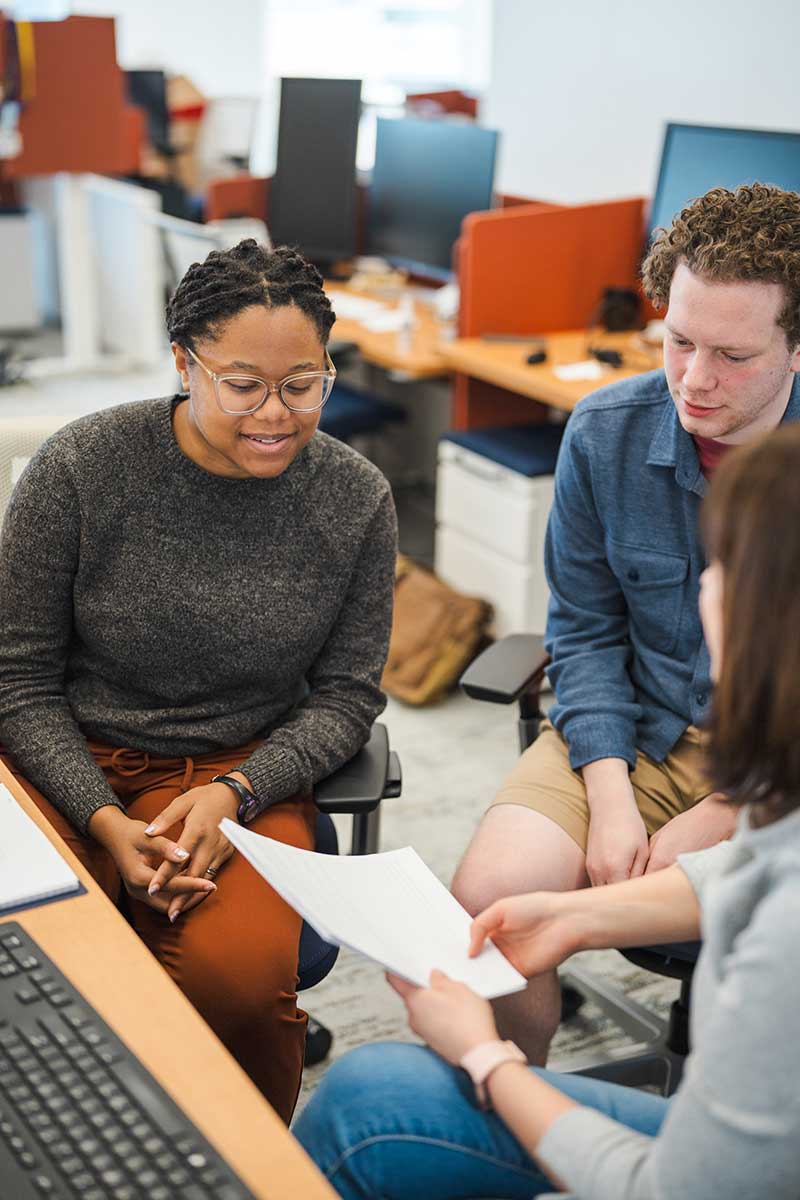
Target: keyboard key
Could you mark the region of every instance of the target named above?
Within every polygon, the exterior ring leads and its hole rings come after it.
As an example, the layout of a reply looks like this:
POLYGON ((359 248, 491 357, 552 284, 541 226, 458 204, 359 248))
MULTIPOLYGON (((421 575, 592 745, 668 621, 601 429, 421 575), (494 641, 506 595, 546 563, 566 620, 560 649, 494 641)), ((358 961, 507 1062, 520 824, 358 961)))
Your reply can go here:
POLYGON ((52 1005, 59 1007, 65 1006, 71 1003, 71 997, 65 992, 58 990, 52 992, 46 997, 52 1005))
POLYGON ((15 993, 17 999, 23 1004, 27 1005, 40 1002, 41 996, 37 989, 33 987, 22 986, 15 993))
POLYGON ((11 949, 11 957, 16 964, 24 971, 34 970, 40 966, 39 960, 32 954, 28 951, 23 949, 11 949))
POLYGON ((125 1060, 112 1065, 111 1072, 114 1077, 134 1098, 166 1137, 183 1134, 186 1127, 179 1111, 171 1106, 152 1080, 136 1069, 135 1064, 125 1060))
POLYGON ((31 1181, 38 1192, 45 1197, 55 1196, 57 1192, 56 1184, 51 1175, 41 1172, 32 1176, 31 1181))
POLYGON ((111 1168, 104 1171, 100 1172, 100 1180, 102 1184, 109 1188, 122 1185, 126 1183, 124 1175, 118 1168, 111 1168))
POLYGON ((62 1159, 60 1166, 63 1173, 71 1178, 83 1172, 83 1164, 81 1160, 75 1156, 62 1159))
POLYGON ((16 949, 22 947, 22 943, 19 937, 14 934, 6 934, 1 936, 0 937, 0 944, 7 949, 16 949))

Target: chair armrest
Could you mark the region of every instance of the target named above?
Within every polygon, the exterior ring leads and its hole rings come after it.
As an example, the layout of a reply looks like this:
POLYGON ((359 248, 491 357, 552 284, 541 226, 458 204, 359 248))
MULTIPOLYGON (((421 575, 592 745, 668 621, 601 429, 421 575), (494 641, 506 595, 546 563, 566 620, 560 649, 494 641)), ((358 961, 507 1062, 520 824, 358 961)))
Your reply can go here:
POLYGON ((545 669, 550 660, 544 650, 544 640, 539 634, 514 634, 495 642, 476 658, 460 678, 460 686, 471 698, 496 703, 509 704, 529 693, 538 691, 544 678, 545 669))
POLYGON ((389 748, 388 732, 383 724, 375 724, 366 743, 354 757, 331 775, 317 783, 314 794, 315 805, 323 812, 330 813, 338 812, 358 814, 370 812, 376 809, 384 797, 400 795, 402 783, 399 760, 389 748))

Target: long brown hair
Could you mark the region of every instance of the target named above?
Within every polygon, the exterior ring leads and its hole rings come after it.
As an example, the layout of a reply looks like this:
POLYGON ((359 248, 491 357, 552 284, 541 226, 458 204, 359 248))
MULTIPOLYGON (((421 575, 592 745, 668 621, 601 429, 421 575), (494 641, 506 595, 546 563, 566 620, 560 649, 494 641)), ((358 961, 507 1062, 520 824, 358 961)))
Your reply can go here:
POLYGON ((800 805, 800 424, 790 424, 730 454, 715 474, 702 513, 702 527, 709 560, 719 560, 724 570, 723 657, 711 714, 709 764, 713 782, 733 803, 751 803, 761 808, 760 822, 774 820, 800 805))

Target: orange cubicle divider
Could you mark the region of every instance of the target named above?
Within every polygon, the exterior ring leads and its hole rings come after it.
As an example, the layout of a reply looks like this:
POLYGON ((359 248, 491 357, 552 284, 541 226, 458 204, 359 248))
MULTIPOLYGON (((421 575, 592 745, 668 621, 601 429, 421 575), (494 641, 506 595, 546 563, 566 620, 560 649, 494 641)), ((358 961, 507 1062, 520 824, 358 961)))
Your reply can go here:
POLYGON ((128 115, 123 74, 116 61, 114 19, 76 16, 60 21, 44 21, 32 23, 34 88, 32 97, 23 104, 20 120, 22 151, 17 157, 1 161, 0 172, 7 179, 65 171, 74 172, 125 173, 136 168, 131 156, 134 125, 128 115))
MULTIPOLYGON (((585 327, 591 322, 605 287, 636 287, 638 266, 643 246, 644 199, 633 199, 569 207, 541 204, 524 205, 467 216, 463 222, 458 254, 460 294, 459 336, 474 337, 489 333, 500 334, 535 335, 585 327)), ((531 401, 487 383, 457 374, 453 407, 455 428, 464 429, 545 419, 531 401)))

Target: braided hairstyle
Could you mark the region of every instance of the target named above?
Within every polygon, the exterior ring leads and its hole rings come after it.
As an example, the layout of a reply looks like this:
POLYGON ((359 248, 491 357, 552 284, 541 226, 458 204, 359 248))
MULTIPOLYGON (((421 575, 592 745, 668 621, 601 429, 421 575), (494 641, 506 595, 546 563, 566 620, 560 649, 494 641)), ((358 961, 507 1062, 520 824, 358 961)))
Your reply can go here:
POLYGON ((258 305, 268 308, 294 305, 310 319, 318 331, 322 344, 326 346, 335 315, 324 291, 322 275, 296 249, 284 246, 269 250, 251 238, 242 241, 230 250, 210 252, 203 262, 195 263, 188 269, 167 305, 166 320, 169 339, 193 350, 197 341, 216 338, 227 321, 246 308, 258 305))

